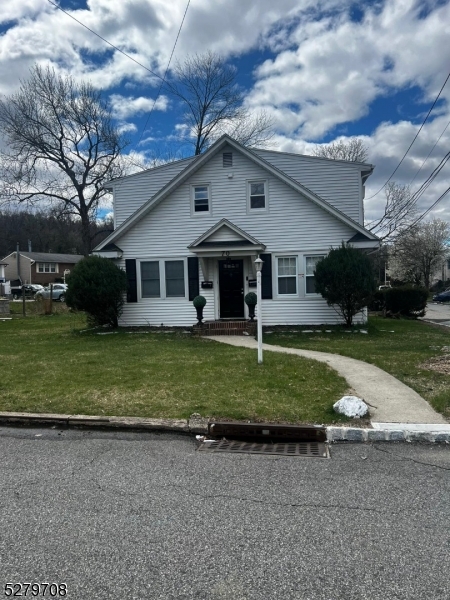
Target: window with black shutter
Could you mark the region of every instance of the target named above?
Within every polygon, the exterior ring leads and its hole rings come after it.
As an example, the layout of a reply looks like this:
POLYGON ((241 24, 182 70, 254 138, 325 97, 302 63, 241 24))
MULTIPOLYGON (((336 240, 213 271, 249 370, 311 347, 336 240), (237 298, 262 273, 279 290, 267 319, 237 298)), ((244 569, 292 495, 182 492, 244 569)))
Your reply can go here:
POLYGON ((127 302, 130 303, 137 302, 137 289, 136 266, 136 259, 126 259, 125 262, 127 281, 127 302))
POLYGON ((263 265, 261 273, 261 287, 262 299, 273 299, 272 284, 272 267, 271 254, 261 254, 260 257, 263 261, 263 265))
POLYGON ((188 273, 189 295, 189 300, 192 301, 195 297, 199 295, 199 262, 198 257, 188 257, 188 273))

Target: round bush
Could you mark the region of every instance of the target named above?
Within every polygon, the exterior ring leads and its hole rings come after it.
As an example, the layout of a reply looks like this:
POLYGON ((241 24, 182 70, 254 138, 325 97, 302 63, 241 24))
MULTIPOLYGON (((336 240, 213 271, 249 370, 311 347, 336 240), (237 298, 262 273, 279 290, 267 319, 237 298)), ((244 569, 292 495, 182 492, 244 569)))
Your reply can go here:
POLYGON ((207 302, 204 296, 198 295, 200 296, 196 296, 193 301, 193 304, 195 308, 203 308, 206 304, 207 302))
POLYGON ((113 327, 118 327, 118 320, 123 308, 124 300, 124 294, 127 288, 127 280, 125 272, 120 269, 109 259, 96 256, 89 256, 77 263, 67 278, 68 288, 66 294, 66 303, 69 307, 86 312, 88 317, 88 322, 93 325, 109 325, 113 327))
POLYGON ((257 296, 254 292, 250 292, 248 293, 247 293, 244 299, 246 304, 249 305, 256 305, 257 303, 257 296))

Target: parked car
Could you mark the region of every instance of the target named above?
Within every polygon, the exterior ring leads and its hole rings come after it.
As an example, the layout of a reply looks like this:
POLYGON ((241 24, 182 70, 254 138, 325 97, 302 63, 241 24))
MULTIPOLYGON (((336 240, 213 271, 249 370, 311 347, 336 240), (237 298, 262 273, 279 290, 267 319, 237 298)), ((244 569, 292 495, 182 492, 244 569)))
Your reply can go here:
POLYGON ((446 291, 440 293, 433 296, 433 301, 438 302, 450 302, 450 290, 446 290, 446 291))
MULTIPOLYGON (((67 288, 67 284, 54 283, 52 287, 52 299, 56 301, 64 302, 66 294, 67 288)), ((42 298, 46 299, 50 298, 50 287, 46 287, 41 290, 36 294, 35 298, 42 298)))
POLYGON ((44 290, 44 286, 37 284, 26 284, 22 286, 11 286, 11 293, 14 300, 20 299, 24 293, 26 297, 35 297, 36 294, 44 290))

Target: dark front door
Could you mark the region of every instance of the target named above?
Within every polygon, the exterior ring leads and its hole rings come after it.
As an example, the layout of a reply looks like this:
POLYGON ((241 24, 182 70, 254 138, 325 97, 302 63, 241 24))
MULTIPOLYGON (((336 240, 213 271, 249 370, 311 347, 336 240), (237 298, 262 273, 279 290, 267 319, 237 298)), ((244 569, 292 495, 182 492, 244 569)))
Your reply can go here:
POLYGON ((220 306, 220 318, 244 318, 244 296, 243 273, 243 260, 227 260, 225 261, 219 261, 219 284, 220 306))

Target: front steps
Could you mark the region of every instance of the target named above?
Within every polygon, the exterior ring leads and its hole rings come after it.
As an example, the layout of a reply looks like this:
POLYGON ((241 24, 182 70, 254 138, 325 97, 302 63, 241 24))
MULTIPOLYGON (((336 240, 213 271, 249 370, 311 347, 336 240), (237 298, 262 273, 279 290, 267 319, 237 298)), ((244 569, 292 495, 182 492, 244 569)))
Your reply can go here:
POLYGON ((221 335, 249 335, 254 337, 256 334, 256 328, 257 324, 256 321, 252 322, 245 320, 232 321, 230 320, 224 320, 222 321, 206 321, 201 326, 197 325, 193 325, 193 333, 196 335, 210 336, 221 335))

